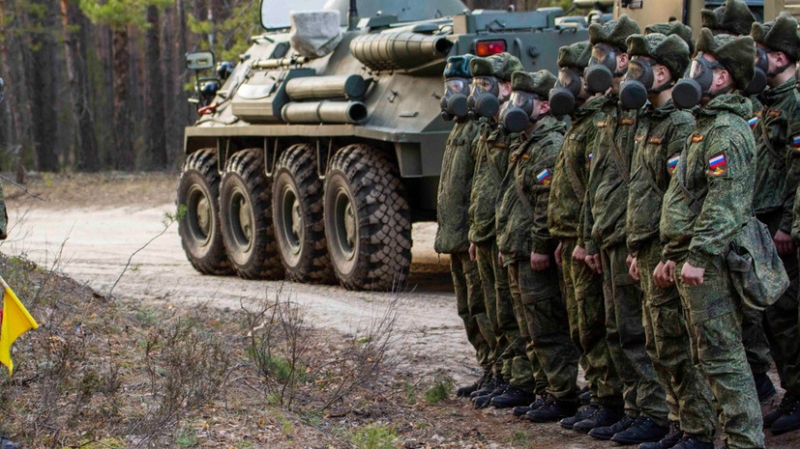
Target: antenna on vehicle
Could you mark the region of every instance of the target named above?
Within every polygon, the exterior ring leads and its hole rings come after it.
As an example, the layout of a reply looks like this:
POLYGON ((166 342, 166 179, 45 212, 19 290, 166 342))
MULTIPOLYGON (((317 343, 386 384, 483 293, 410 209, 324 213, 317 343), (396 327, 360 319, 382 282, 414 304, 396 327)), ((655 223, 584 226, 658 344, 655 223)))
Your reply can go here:
POLYGON ((357 29, 358 16, 357 5, 357 0, 350 0, 349 4, 348 13, 348 31, 352 31, 357 29))

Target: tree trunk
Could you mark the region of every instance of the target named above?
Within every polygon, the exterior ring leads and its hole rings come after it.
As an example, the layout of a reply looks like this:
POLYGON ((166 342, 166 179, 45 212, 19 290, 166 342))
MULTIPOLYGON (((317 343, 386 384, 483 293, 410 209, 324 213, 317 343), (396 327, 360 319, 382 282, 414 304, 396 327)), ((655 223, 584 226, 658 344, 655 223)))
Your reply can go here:
MULTIPOLYGON (((58 126, 57 103, 58 93, 56 87, 56 52, 55 43, 50 33, 36 33, 31 37, 32 68, 29 79, 29 96, 31 100, 33 123, 34 147, 37 158, 37 167, 39 171, 55 172, 59 171, 58 150, 58 126)), ((52 29, 55 25, 55 18, 51 7, 46 0, 39 0, 34 3, 39 4, 44 12, 41 16, 30 16, 34 21, 45 29, 52 29)))
POLYGON ((128 106, 128 79, 130 55, 128 49, 128 29, 114 30, 112 35, 113 55, 113 79, 114 101, 114 134, 115 146, 112 158, 114 162, 114 168, 120 170, 131 170, 135 168, 131 133, 130 112, 128 106))
POLYGON ((149 27, 146 32, 146 62, 147 71, 145 95, 145 115, 144 119, 147 138, 147 157, 146 166, 151 169, 165 169, 167 165, 164 101, 163 76, 161 68, 162 64, 160 48, 160 25, 158 8, 154 5, 147 6, 146 16, 149 27))

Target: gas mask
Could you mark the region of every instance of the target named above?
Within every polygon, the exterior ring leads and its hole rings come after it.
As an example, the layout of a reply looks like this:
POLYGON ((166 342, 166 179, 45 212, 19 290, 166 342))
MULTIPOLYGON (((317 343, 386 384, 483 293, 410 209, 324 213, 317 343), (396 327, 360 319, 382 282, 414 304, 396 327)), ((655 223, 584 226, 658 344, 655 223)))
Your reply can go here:
POLYGON ((554 88, 550 92, 549 98, 551 113, 555 116, 561 116, 569 114, 573 112, 576 106, 577 99, 579 99, 582 88, 581 74, 571 68, 566 67, 559 69, 558 78, 554 88))
POLYGON ((534 106, 534 100, 538 97, 534 94, 520 91, 514 91, 511 95, 509 101, 505 103, 500 114, 500 122, 505 129, 511 133, 516 133, 524 131, 531 122, 535 122, 539 120, 539 116, 533 116, 534 106))
POLYGON ((500 109, 500 102, 498 98, 500 92, 499 85, 499 81, 493 77, 473 77, 473 83, 468 102, 469 113, 474 117, 494 117, 500 109))
POLYGON ((769 72, 769 63, 767 51, 756 45, 756 50, 757 58, 755 62, 755 67, 754 76, 747 87, 743 92, 744 95, 749 96, 755 95, 760 93, 767 88, 768 81, 768 76, 775 76, 769 72))
POLYGON ((613 47, 609 45, 600 43, 595 45, 592 50, 592 56, 590 60, 589 66, 586 70, 585 75, 589 92, 593 94, 606 92, 613 85, 613 79, 625 75, 627 69, 623 71, 616 71, 618 51, 613 47))
POLYGON ((678 108, 685 109, 689 109, 700 104, 703 97, 711 97, 716 96, 710 92, 713 81, 713 69, 724 68, 718 61, 710 61, 699 55, 692 61, 691 69, 688 77, 682 78, 678 82, 673 90, 672 97, 674 103, 678 108))
POLYGON ((467 116, 469 111, 468 106, 468 97, 470 85, 470 80, 462 78, 450 78, 445 81, 445 93, 440 102, 442 111, 441 115, 445 120, 449 121, 462 118, 467 116))

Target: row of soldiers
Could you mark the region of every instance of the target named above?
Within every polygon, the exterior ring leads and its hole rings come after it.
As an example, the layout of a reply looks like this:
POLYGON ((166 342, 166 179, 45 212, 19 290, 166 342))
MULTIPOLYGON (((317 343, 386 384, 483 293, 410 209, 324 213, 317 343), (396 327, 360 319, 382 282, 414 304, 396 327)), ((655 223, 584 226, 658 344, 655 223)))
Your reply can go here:
POLYGON ((783 13, 773 22, 758 24, 742 0, 727 0, 719 9, 703 11, 703 29, 695 44, 689 28, 678 22, 650 25, 644 31, 628 17, 589 26, 589 41, 560 48, 558 77, 547 71, 524 72, 518 59, 506 53, 480 58, 469 55, 448 58, 442 115, 456 122, 445 148, 438 200, 439 229, 435 241, 436 252, 449 253, 459 312, 484 374, 479 380, 458 390, 459 397, 469 397, 476 407, 511 407, 514 415, 536 422, 558 422, 563 427, 622 444, 638 444, 641 449, 713 449, 714 438, 721 434, 728 448, 764 448, 764 426, 776 435, 800 428, 800 346, 796 241, 800 243, 800 201, 794 202, 800 178, 800 94, 795 83, 800 44, 797 20, 783 13), (762 266, 765 261, 741 259, 733 249, 743 234, 767 230, 782 263, 776 264, 791 285, 773 305, 751 300, 735 281, 736 273, 762 266), (774 359, 786 395, 779 407, 762 417, 760 403, 776 393, 767 373, 774 359), (579 364, 585 372, 588 405, 582 408, 577 379, 579 364))

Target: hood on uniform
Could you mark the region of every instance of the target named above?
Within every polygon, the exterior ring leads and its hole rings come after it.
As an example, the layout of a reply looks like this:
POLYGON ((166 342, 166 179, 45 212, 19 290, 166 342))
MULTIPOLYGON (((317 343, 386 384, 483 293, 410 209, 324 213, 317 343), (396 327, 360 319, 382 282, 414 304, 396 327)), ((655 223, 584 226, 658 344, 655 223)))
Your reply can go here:
POLYGON ((447 59, 447 64, 444 70, 444 78, 473 78, 470 69, 470 61, 476 57, 471 54, 466 54, 461 56, 452 56, 447 59))
POLYGON ((560 67, 572 67, 580 69, 581 71, 588 66, 591 55, 591 48, 588 41, 580 41, 567 46, 563 46, 559 48, 557 65, 560 67))
POLYGON ((483 58, 475 58, 470 61, 470 69, 473 77, 490 76, 505 82, 510 82, 512 73, 524 69, 519 59, 512 55, 506 52, 483 58))
POLYGON ((754 41, 750 36, 740 37, 735 37, 731 35, 713 35, 710 29, 704 28, 701 32, 696 45, 697 51, 712 54, 721 65, 727 69, 733 79, 737 89, 741 90, 745 89, 753 78, 755 69, 755 58, 756 54, 754 41))
POLYGON ((692 31, 690 27, 678 21, 673 21, 666 23, 659 23, 650 25, 645 28, 645 35, 657 33, 662 34, 667 36, 676 35, 682 39, 687 45, 689 49, 690 58, 694 53, 694 43, 692 37, 692 31))
POLYGON ((594 23, 590 25, 589 29, 590 43, 592 46, 602 43, 610 45, 624 51, 626 50, 626 41, 629 36, 640 33, 640 26, 626 15, 622 15, 616 20, 612 20, 602 24, 594 23))
POLYGON ((549 92, 555 85, 557 79, 553 74, 546 70, 539 70, 541 71, 531 73, 520 71, 512 73, 511 83, 512 91, 521 91, 537 95, 540 99, 547 99, 549 92))
POLYGON ((690 61, 690 53, 687 45, 682 38, 675 34, 668 36, 658 33, 652 33, 647 35, 635 34, 628 38, 627 43, 627 47, 629 56, 643 56, 652 58, 654 61, 667 67, 675 80, 682 77, 688 66, 690 61))
POLYGON ((752 24, 757 21, 743 0, 726 0, 724 4, 713 10, 704 9, 701 11, 702 27, 714 30, 720 30, 732 35, 746 35, 750 34, 752 24))
POLYGON ((761 44, 774 51, 779 51, 784 53, 791 61, 796 62, 798 59, 798 51, 800 48, 800 35, 797 28, 798 24, 797 20, 785 12, 782 12, 775 21, 762 24, 756 22, 753 23, 750 35, 756 43, 761 44))

